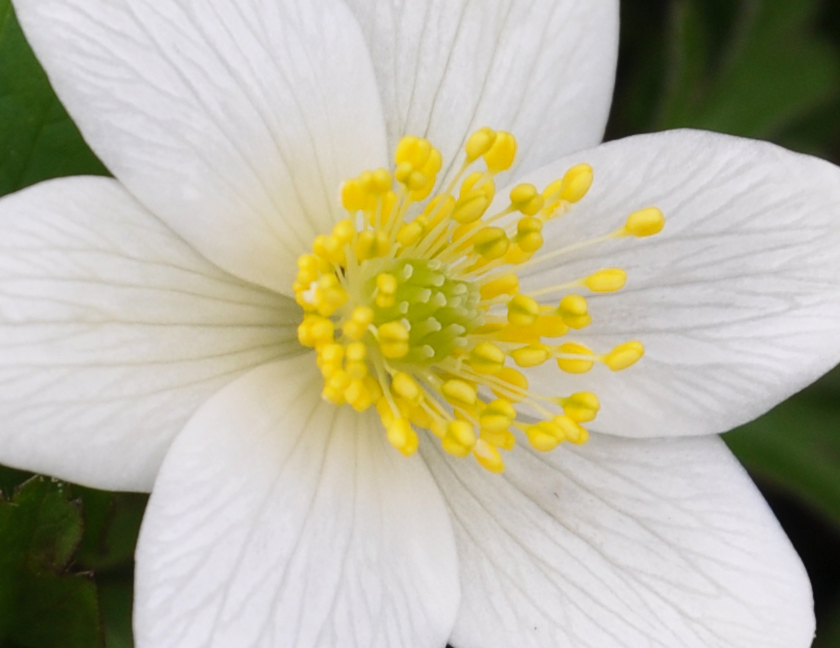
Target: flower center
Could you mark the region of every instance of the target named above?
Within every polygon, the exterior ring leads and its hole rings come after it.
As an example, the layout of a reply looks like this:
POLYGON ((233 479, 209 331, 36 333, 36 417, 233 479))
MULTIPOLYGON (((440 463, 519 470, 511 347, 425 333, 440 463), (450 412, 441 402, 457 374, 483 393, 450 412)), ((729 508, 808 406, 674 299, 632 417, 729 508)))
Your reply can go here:
POLYGON ((602 354, 570 338, 592 322, 584 292, 614 292, 625 286, 626 274, 619 268, 606 268, 573 282, 523 293, 515 270, 554 260, 571 251, 619 237, 656 235, 664 226, 664 215, 653 206, 631 214, 622 228, 598 238, 542 253, 544 224, 570 211, 587 193, 594 179, 590 165, 576 165, 541 191, 529 183, 515 186, 505 207, 492 214, 496 176, 512 167, 517 143, 510 133, 483 128, 468 138, 465 161, 446 188, 429 200, 443 164, 442 154, 425 139, 409 136, 399 142, 394 170, 370 170, 342 185, 342 202, 349 216, 313 242, 313 253, 300 256, 294 292, 305 313, 298 331, 300 343, 316 350, 317 363, 324 378, 324 398, 338 405, 348 404, 360 412, 376 406, 390 442, 408 456, 419 446, 418 428, 440 437, 444 450, 459 457, 474 456, 482 466, 497 473, 505 469, 501 451, 514 449, 517 430, 536 448, 547 452, 563 442, 584 443, 589 434, 582 424, 593 421, 600 406, 597 396, 590 392, 546 396, 531 389, 525 370, 553 360, 561 371, 572 374, 586 373, 598 362, 617 372, 640 360, 645 350, 639 341, 630 341, 602 354))

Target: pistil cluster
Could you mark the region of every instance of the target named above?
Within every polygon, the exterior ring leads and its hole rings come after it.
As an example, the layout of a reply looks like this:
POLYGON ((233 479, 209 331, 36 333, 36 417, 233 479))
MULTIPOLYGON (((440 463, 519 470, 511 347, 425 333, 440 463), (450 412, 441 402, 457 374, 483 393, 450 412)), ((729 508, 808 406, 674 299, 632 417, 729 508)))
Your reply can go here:
POLYGON ((505 468, 502 452, 513 449, 519 431, 539 450, 550 451, 562 442, 583 443, 589 438, 584 425, 594 419, 600 407, 595 393, 541 394, 529 388, 527 369, 552 361, 561 371, 580 375, 600 362, 613 371, 625 370, 643 356, 644 346, 632 340, 602 354, 574 340, 574 333, 592 323, 584 292, 614 292, 626 285, 625 271, 607 267, 577 281, 529 292, 521 290, 517 269, 554 260, 570 250, 620 237, 653 236, 664 227, 664 215, 653 206, 631 214, 622 228, 598 238, 542 254, 544 225, 571 210, 590 190, 594 171, 587 163, 576 166, 541 190, 528 183, 516 185, 496 212, 496 176, 512 167, 518 146, 512 134, 483 127, 468 139, 463 163, 448 186, 430 199, 444 162, 441 153, 423 138, 408 136, 399 141, 394 170, 376 169, 343 183, 341 200, 349 216, 315 239, 312 253, 300 256, 294 294, 305 313, 298 331, 300 343, 313 348, 324 380, 323 397, 337 405, 348 404, 360 412, 376 406, 390 442, 407 456, 418 450, 418 429, 431 431, 450 454, 460 457, 472 455, 487 469, 499 473, 505 468))

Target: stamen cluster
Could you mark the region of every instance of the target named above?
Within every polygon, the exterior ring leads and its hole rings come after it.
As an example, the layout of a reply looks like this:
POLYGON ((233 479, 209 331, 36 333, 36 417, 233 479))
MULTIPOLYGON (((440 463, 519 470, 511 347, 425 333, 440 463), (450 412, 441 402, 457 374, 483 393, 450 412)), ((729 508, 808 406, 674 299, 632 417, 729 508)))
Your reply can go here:
POLYGON ((343 183, 341 200, 349 216, 314 241, 312 253, 300 256, 294 293, 305 314, 298 331, 300 343, 316 350, 317 363, 324 378, 323 397, 337 405, 348 404, 359 411, 377 408, 390 442, 407 456, 417 451, 419 427, 440 437, 444 450, 460 458, 471 454, 487 469, 498 473, 505 468, 501 450, 512 450, 518 430, 539 450, 548 451, 565 441, 584 443, 589 434, 582 424, 592 421, 600 408, 597 396, 589 391, 564 396, 539 394, 530 389, 525 370, 553 360, 564 373, 586 373, 598 362, 617 372, 640 360, 645 350, 639 341, 630 341, 602 354, 568 338, 592 322, 586 299, 580 292, 610 292, 622 289, 627 275, 619 268, 605 268, 577 281, 523 293, 516 269, 554 259, 566 252, 617 237, 654 235, 665 225, 662 213, 653 206, 630 215, 622 228, 604 236, 540 255, 545 223, 567 212, 586 195, 594 179, 589 164, 577 165, 542 190, 524 182, 512 188, 505 208, 488 214, 496 196, 496 176, 512 167, 518 145, 510 133, 483 128, 468 138, 463 164, 445 189, 429 200, 444 162, 441 153, 423 138, 405 136, 398 145, 394 170, 377 169, 343 183), (527 418, 518 410, 524 405, 529 409, 527 418), (563 295, 547 302, 551 294, 563 295))

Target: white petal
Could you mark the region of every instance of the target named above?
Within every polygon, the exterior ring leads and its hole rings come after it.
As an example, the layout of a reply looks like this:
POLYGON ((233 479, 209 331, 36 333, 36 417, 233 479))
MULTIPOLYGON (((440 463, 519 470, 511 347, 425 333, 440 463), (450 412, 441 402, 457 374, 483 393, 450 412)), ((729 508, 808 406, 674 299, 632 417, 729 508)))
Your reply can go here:
POLYGON ((521 447, 510 453, 504 476, 491 475, 471 462, 446 458, 431 444, 421 445, 453 513, 462 575, 462 604, 451 641, 454 648, 554 648, 559 646, 649 648, 801 648, 809 647, 814 631, 811 591, 804 568, 769 510, 743 470, 718 438, 632 440, 596 435, 586 446, 540 454, 521 447))
POLYGON ((223 390, 198 412, 175 442, 163 465, 146 514, 137 552, 137 590, 134 622, 138 648, 254 648, 309 647, 354 648, 440 648, 445 644, 455 618, 459 597, 457 560, 452 528, 441 496, 419 456, 407 459, 390 447, 379 424, 347 407, 338 408, 320 399, 321 380, 311 355, 260 367, 223 390))
POLYGON ((527 2, 519 0, 428 0, 392 2, 373 0, 349 0, 369 43, 386 116, 390 148, 405 134, 426 135, 450 160, 460 151, 468 134, 485 125, 514 132, 520 143, 520 169, 530 170, 556 159, 559 155, 597 144, 603 135, 612 96, 618 40, 618 3, 614 0, 538 0, 527 2))
POLYGON ((238 276, 290 294, 297 255, 309 248, 316 233, 327 231, 336 218, 340 182, 365 170, 385 163, 383 120, 369 56, 353 16, 339 0, 283 0, 176 2, 149 0, 19 0, 14 3, 26 33, 57 92, 95 152, 136 197, 217 264, 238 276))
POLYGON ((73 178, 42 184, 0 200, 0 428, 0 462, 101 488, 128 490, 149 489, 171 438, 209 395, 248 367, 300 350, 295 338, 296 305, 291 300, 245 284, 208 263, 125 192, 114 180, 101 178, 73 178))
POLYGON ((600 431, 629 436, 685 435, 725 431, 760 414, 831 368, 840 358, 840 169, 820 160, 786 151, 770 144, 694 131, 678 131, 618 141, 568 158, 530 177, 539 185, 558 175, 571 164, 586 160, 595 167, 596 181, 590 193, 573 212, 547 226, 547 250, 604 234, 622 226, 630 212, 655 204, 668 217, 663 233, 646 239, 624 238, 562 256, 526 285, 544 285, 581 278, 602 267, 622 267, 629 273, 628 286, 619 293, 593 296, 589 302, 594 324, 572 336, 605 351, 624 340, 639 339, 648 351, 636 366, 614 374, 602 366, 581 377, 559 376, 556 368, 540 372, 539 387, 550 391, 592 389, 601 397, 603 409, 593 426, 600 431))

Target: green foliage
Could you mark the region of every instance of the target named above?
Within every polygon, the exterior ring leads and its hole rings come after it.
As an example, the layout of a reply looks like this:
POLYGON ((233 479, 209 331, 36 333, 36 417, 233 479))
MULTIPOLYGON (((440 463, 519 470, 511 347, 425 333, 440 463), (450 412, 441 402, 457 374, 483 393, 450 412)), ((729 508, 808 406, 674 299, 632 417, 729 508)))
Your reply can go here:
POLYGON ((766 415, 724 436, 729 446, 752 472, 797 494, 840 526, 840 394, 836 388, 840 378, 840 371, 836 371, 806 392, 783 403, 766 415))
POLYGON ((684 127, 697 128, 769 140, 825 157, 833 152, 832 145, 840 141, 840 60, 837 35, 820 31, 829 2, 817 0, 674 0, 658 11, 637 9, 632 3, 623 3, 622 70, 609 136, 684 127))
POLYGON ((47 178, 80 174, 107 174, 106 170, 85 144, 78 130, 56 97, 44 73, 26 42, 14 14, 10 0, 0 0, 0 152, 0 196, 47 178))
POLYGON ((662 129, 689 126, 759 138, 773 138, 786 126, 835 98, 840 90, 840 65, 832 45, 813 36, 813 24, 820 6, 818 0, 802 0, 798 2, 741 2, 725 42, 719 42, 709 24, 715 24, 708 11, 714 11, 714 5, 686 2, 674 3, 671 68, 657 126, 662 129))
POLYGON ((97 592, 90 575, 77 573, 72 569, 71 560, 82 538, 82 518, 79 501, 71 501, 68 486, 40 477, 25 482, 11 500, 0 501, 0 645, 24 648, 50 648, 56 646, 87 648, 103 645, 97 592))

